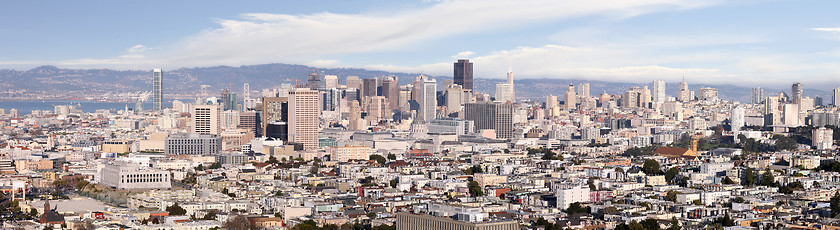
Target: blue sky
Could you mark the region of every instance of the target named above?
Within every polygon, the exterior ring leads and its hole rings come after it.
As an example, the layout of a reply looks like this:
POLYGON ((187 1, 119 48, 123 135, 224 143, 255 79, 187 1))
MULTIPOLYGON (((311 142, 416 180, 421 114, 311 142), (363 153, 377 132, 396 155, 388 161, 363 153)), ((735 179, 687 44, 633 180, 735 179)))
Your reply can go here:
POLYGON ((51 2, 11 1, 0 10, 0 68, 25 69, 47 64, 67 68, 141 69, 276 63, 302 64, 323 67, 355 67, 391 71, 452 75, 452 63, 458 58, 470 58, 475 64, 476 78, 503 78, 510 62, 517 78, 569 78, 645 83, 659 78, 673 83, 685 76, 690 83, 732 84, 746 86, 787 87, 794 81, 801 81, 809 88, 827 89, 840 86, 840 19, 836 14, 840 2, 827 0, 772 1, 752 0, 725 1, 721 0, 534 0, 512 1, 478 0, 424 1, 342 1, 57 1, 51 2))

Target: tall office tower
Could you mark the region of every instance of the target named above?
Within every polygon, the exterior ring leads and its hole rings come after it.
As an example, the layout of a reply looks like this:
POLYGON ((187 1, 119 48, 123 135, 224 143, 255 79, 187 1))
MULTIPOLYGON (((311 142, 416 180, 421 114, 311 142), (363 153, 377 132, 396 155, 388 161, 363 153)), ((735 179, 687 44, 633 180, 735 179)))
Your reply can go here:
POLYGON ((803 86, 801 83, 797 82, 792 84, 792 86, 791 101, 795 104, 800 104, 803 96, 803 86))
POLYGON ((752 89, 751 98, 751 103, 754 104, 759 104, 763 103, 764 99, 765 99, 764 95, 764 91, 763 89, 759 87, 756 87, 752 89))
POLYGON ((230 102, 228 101, 230 92, 228 89, 222 89, 218 99, 219 101, 219 103, 217 104, 221 105, 221 109, 226 110, 230 106, 226 103, 230 102))
POLYGON ((559 104, 557 96, 551 95, 547 95, 545 101, 544 100, 545 106, 545 110, 546 110, 545 114, 547 118, 550 117, 557 116, 559 113, 559 104))
POLYGON ((781 124, 781 117, 779 109, 779 97, 774 96, 772 97, 766 97, 764 101, 764 105, 763 110, 765 123, 764 121, 765 126, 769 126, 781 124))
MULTIPOLYGON (((262 129, 265 136, 268 136, 268 127, 267 127, 269 123, 282 123, 283 127, 285 128, 288 121, 288 97, 264 97, 263 100, 262 125, 262 129)), ((285 130, 284 133, 288 133, 285 130)))
POLYGON ((463 86, 464 90, 465 89, 473 90, 473 64, 467 59, 460 59, 454 63, 454 83, 463 86))
POLYGON ((662 103, 666 101, 666 85, 665 81, 661 80, 654 80, 652 86, 652 99, 654 103, 662 103))
POLYGON ((426 79, 422 84, 421 91, 420 93, 421 97, 419 103, 420 107, 418 112, 421 118, 422 117, 424 121, 430 121, 436 118, 437 94, 436 96, 437 88, 437 82, 433 79, 426 79))
POLYGON ((599 107, 607 107, 612 99, 612 95, 605 93, 603 93, 599 95, 598 99, 598 103, 599 107))
POLYGON ((643 87, 640 92, 639 97, 639 106, 642 107, 648 107, 647 105, 652 101, 652 97, 650 89, 649 90, 647 86, 643 86, 643 87))
POLYGON ((731 127, 731 131, 735 132, 734 134, 737 138, 738 131, 744 126, 745 120, 745 110, 741 107, 735 107, 731 112, 730 117, 731 127))
POLYGON ((494 102, 492 103, 467 103, 465 106, 465 119, 468 120, 474 121, 476 131, 490 129, 494 130, 498 139, 508 139, 513 138, 514 131, 513 120, 514 108, 512 103, 502 103, 494 102))
POLYGON ((590 83, 580 83, 578 87, 578 96, 584 98, 589 98, 590 96, 590 83))
POLYGON ((365 121, 361 118, 362 110, 361 112, 361 107, 358 101, 351 101, 349 106, 349 129, 352 130, 362 130, 366 129, 365 125, 365 121))
POLYGON ((363 79, 363 92, 362 92, 364 97, 371 97, 378 96, 377 87, 378 89, 377 80, 374 78, 363 79))
POLYGON ((192 114, 191 122, 192 132, 202 134, 213 134, 217 135, 221 133, 221 129, 220 118, 221 108, 217 105, 195 105, 193 109, 192 114))
POLYGON ((325 75, 324 78, 324 85, 326 89, 338 88, 338 79, 336 75, 325 75))
POLYGON ((319 89, 319 93, 321 94, 322 106, 322 111, 340 111, 341 107, 341 102, 342 94, 340 89, 336 88, 327 88, 323 89, 319 89))
POLYGON ((153 74, 153 109, 154 111, 158 111, 162 110, 163 100, 163 73, 162 69, 154 69, 153 74))
POLYGON ((621 107, 626 108, 634 108, 639 107, 640 103, 640 98, 642 93, 642 89, 640 87, 636 86, 637 87, 633 87, 624 93, 621 98, 621 107))
POLYGON ((797 127, 801 124, 800 121, 799 105, 797 104, 784 104, 783 109, 783 113, 784 120, 783 124, 788 127, 797 127))
POLYGON ((701 100, 708 101, 716 101, 720 98, 718 98, 718 93, 717 89, 709 87, 704 87, 699 89, 699 94, 698 98, 701 100))
POLYGON ((347 101, 351 101, 355 100, 356 101, 360 101, 361 99, 361 94, 360 89, 351 88, 347 88, 343 90, 344 92, 344 97, 347 101))
POLYGON ((411 93, 411 100, 415 100, 414 101, 419 103, 421 101, 422 95, 422 84, 427 80, 426 76, 422 74, 418 76, 412 84, 411 93))
MULTIPOLYGON (((453 84, 448 88, 446 90, 446 95, 445 99, 447 109, 449 114, 463 111, 463 105, 470 102, 471 95, 470 91, 462 89, 462 86, 453 84)), ((459 118, 463 116, 463 114, 459 114, 459 118)))
POLYGON ((348 76, 346 79, 346 84, 347 88, 351 88, 361 90, 362 88, 362 82, 358 76, 348 76))
POLYGON ((302 144, 305 150, 314 149, 319 147, 318 142, 318 134, 320 130, 319 118, 320 116, 319 95, 318 91, 303 88, 299 88, 289 92, 288 105, 288 130, 290 142, 302 144))
POLYGON ((377 96, 368 98, 369 102, 368 103, 369 107, 368 108, 367 120, 377 122, 381 120, 386 119, 391 115, 390 111, 391 111, 388 107, 388 102, 386 98, 382 96, 377 96))
POLYGON ((411 92, 410 88, 406 87, 400 87, 399 98, 399 107, 400 111, 410 111, 410 105, 409 101, 411 100, 411 92))
POLYGON ((512 68, 512 63, 510 66, 509 64, 509 69, 507 75, 507 84, 511 85, 510 86, 511 96, 511 100, 512 102, 516 102, 516 97, 514 84, 512 68))
POLYGON ((834 88, 832 92, 832 105, 834 105, 836 107, 840 107, 840 88, 834 88))
POLYGON ((239 118, 239 123, 238 128, 246 130, 252 134, 256 137, 261 136, 261 125, 260 114, 255 111, 248 111, 240 113, 239 118))
POLYGON ((312 72, 308 77, 307 85, 309 88, 314 90, 322 87, 322 76, 319 74, 315 72, 312 72))
POLYGON ((513 85, 512 85, 508 83, 497 83, 496 85, 495 100, 501 102, 515 102, 513 98, 513 85))
POLYGON ((385 79, 382 83, 382 95, 388 100, 389 108, 387 109, 392 110, 399 109, 399 95, 400 91, 397 77, 393 76, 390 76, 385 78, 385 79))
POLYGON ((576 108, 576 96, 575 89, 573 84, 569 84, 568 89, 565 93, 564 104, 565 102, 564 106, 566 110, 572 110, 576 108))
POLYGON ((681 102, 688 102, 692 100, 691 96, 691 92, 689 91, 687 82, 683 80, 684 81, 680 82, 678 94, 678 98, 677 99, 681 102))
POLYGON ((833 130, 823 127, 818 128, 812 131, 812 145, 818 150, 822 150, 831 149, 833 145, 833 130))
POLYGON ((227 111, 222 111, 220 115, 220 126, 222 130, 232 129, 236 128, 239 124, 239 113, 238 111, 230 110, 225 110, 227 111))

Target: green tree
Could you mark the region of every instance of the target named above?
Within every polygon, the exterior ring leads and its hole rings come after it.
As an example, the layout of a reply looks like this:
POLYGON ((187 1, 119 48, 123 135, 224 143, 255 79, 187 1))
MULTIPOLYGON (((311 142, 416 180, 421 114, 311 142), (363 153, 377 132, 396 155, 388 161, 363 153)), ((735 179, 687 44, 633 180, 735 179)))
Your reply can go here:
POLYGON ((672 217, 670 224, 670 226, 666 229, 669 230, 681 230, 681 227, 677 218, 676 217, 672 217))
POLYGON ((468 184, 468 186, 469 192, 472 197, 476 197, 483 196, 483 189, 479 186, 478 182, 474 181, 470 181, 468 184))
POLYGON ((396 188, 398 184, 398 181, 396 179, 392 179, 391 181, 390 179, 390 185, 392 188, 396 188))
POLYGON ((742 181, 742 185, 749 187, 753 186, 755 183, 755 176, 753 171, 752 168, 747 167, 744 178, 742 181))
POLYGON ((200 164, 193 169, 196 171, 204 171, 205 168, 204 167, 202 164, 200 164))
POLYGON ((660 230, 661 228, 657 220, 653 219, 646 219, 640 223, 646 230, 660 230))
POLYGON ((768 167, 762 175, 761 180, 761 185, 766 186, 774 186, 775 184, 775 180, 772 172, 769 167, 768 167))
POLYGON ((583 213, 587 213, 589 212, 587 208, 583 208, 580 203, 581 202, 575 202, 570 204, 566 211, 567 211, 568 214, 583 213))
POLYGON ((207 168, 212 169, 218 169, 222 167, 221 163, 217 162, 215 162, 209 167, 207 168))
POLYGON ((642 167, 643 172, 647 175, 656 175, 660 173, 660 167, 659 163, 655 160, 651 159, 646 159, 642 167))
POLYGON ((389 160, 393 160, 392 161, 397 159, 396 155, 392 154, 393 153, 389 153, 387 156, 388 161, 389 160))
POLYGON ((382 164, 384 164, 388 161, 385 158, 379 155, 370 155, 369 159, 377 161, 377 163, 382 164))
POLYGON ((665 200, 668 201, 676 202, 677 200, 677 195, 681 193, 680 192, 675 190, 671 190, 666 193, 665 200))
POLYGON ((734 184, 734 181, 730 179, 727 175, 723 180, 722 183, 725 184, 734 184))
POLYGON ((268 160, 264 163, 275 164, 279 163, 278 159, 273 156, 270 156, 268 160))
POLYGON ((665 172, 665 178, 668 183, 672 182, 675 177, 679 174, 679 169, 676 168, 678 167, 672 167, 665 172))
POLYGON ((181 207, 176 203, 172 205, 167 207, 165 210, 171 215, 176 216, 184 215, 186 214, 186 210, 181 207))
POLYGON ((628 226, 628 229, 631 230, 645 230, 645 227, 640 223, 635 220, 632 220, 628 226))

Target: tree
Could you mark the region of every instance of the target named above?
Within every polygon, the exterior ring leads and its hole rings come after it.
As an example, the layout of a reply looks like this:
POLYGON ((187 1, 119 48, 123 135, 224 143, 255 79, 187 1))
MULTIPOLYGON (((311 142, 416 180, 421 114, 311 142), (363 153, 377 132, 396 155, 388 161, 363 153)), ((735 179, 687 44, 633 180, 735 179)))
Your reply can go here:
POLYGON ((264 163, 275 164, 279 163, 278 159, 273 156, 269 156, 271 157, 264 163))
POLYGON ((762 175, 761 180, 761 185, 766 186, 774 186, 775 184, 775 180, 772 172, 769 167, 768 167, 762 175))
POLYGON ((483 196, 483 189, 479 186, 478 182, 474 181, 470 181, 468 184, 468 186, 469 192, 472 197, 476 197, 483 196))
POLYGON ((725 184, 734 184, 734 181, 730 180, 732 179, 727 176, 723 179, 722 183, 725 184))
POLYGON ((840 214, 840 191, 836 191, 834 195, 830 200, 831 217, 833 218, 840 214))
POLYGON ((668 230, 681 230, 681 227, 677 218, 676 217, 672 217, 670 225, 667 229, 668 230))
POLYGON ((249 230, 251 226, 250 222, 245 216, 241 215, 235 215, 233 216, 228 218, 228 219, 224 224, 224 228, 226 229, 243 230, 249 230))
POLYGON ((665 200, 668 201, 676 202, 677 200, 677 195, 681 193, 680 192, 675 190, 670 190, 672 191, 668 191, 665 197, 665 200))
POLYGON ((396 228, 396 226, 395 225, 391 225, 383 224, 371 228, 371 230, 395 230, 396 228))
POLYGON ((716 222, 723 226, 729 227, 730 226, 734 226, 735 224, 733 219, 729 216, 728 212, 726 213, 725 213, 724 217, 718 219, 716 222))
POLYGON ((205 168, 204 167, 202 164, 200 164, 193 169, 196 171, 204 171, 205 168))
POLYGON ((369 159, 377 161, 377 163, 382 164, 384 164, 388 161, 385 158, 379 155, 370 155, 369 159))
POLYGON ((653 219, 646 219, 640 223, 646 230, 660 230, 661 228, 657 220, 653 219))
POLYGON ((210 169, 218 169, 222 167, 221 163, 217 162, 214 163, 210 165, 212 166, 208 167, 210 169))
POLYGON ((396 188, 398 184, 398 181, 396 179, 392 179, 390 182, 390 186, 393 188, 396 188))
POLYGON ((645 227, 641 224, 635 220, 632 220, 628 226, 628 229, 631 230, 645 230, 645 227))
POLYGON ((647 175, 655 175, 660 173, 660 167, 659 163, 655 160, 651 159, 647 159, 644 163, 642 168, 643 172, 647 175))
POLYGON ((749 187, 753 186, 755 183, 755 176, 753 172, 752 168, 747 167, 744 178, 743 182, 742 180, 742 185, 749 187))
POLYGON ((580 203, 581 202, 575 202, 570 204, 566 211, 569 215, 577 213, 586 213, 590 212, 586 209, 588 208, 583 208, 580 203))
POLYGON ((679 169, 676 168, 678 167, 672 167, 665 172, 665 178, 668 183, 672 182, 675 177, 679 174, 679 169))
POLYGON ((217 216, 217 214, 215 210, 209 210, 202 219, 205 220, 215 220, 217 216))
POLYGON ((172 205, 167 207, 165 210, 171 215, 176 216, 184 215, 186 214, 186 210, 181 207, 176 203, 172 205))
POLYGON ((396 160, 396 155, 395 155, 391 153, 390 153, 387 155, 387 159, 390 160, 396 160))

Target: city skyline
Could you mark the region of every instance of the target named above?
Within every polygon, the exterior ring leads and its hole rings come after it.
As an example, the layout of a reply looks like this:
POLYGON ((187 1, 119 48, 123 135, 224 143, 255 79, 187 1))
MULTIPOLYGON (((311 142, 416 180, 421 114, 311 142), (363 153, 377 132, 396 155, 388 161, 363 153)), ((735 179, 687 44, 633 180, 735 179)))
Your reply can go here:
POLYGON ((384 3, 351 2, 331 4, 281 3, 238 4, 228 7, 209 7, 206 11, 181 14, 191 3, 166 4, 159 13, 173 19, 143 17, 148 4, 119 6, 99 5, 88 2, 66 6, 61 3, 39 10, 27 3, 12 3, 1 19, 18 22, 0 29, 9 41, 0 47, 7 51, 0 58, 0 68, 26 69, 41 65, 54 65, 64 68, 144 69, 275 63, 303 64, 318 67, 350 67, 449 76, 452 61, 468 57, 475 62, 475 78, 505 79, 505 68, 512 62, 517 66, 517 79, 566 78, 642 83, 660 79, 671 83, 686 75, 690 83, 702 78, 706 83, 746 85, 750 82, 761 82, 760 86, 780 88, 788 85, 793 77, 807 85, 832 85, 839 68, 834 65, 839 59, 835 48, 840 30, 831 20, 834 1, 753 1, 740 3, 673 1, 576 3, 563 1, 539 2, 400 1, 384 3), (54 23, 46 16, 65 10, 96 11, 86 16, 77 15, 54 23), (453 20, 453 9, 462 6, 481 8, 484 12, 459 14, 460 20, 453 20), (63 34, 60 43, 43 39, 54 33, 63 34), (151 38, 146 32, 153 28, 160 29, 164 35, 151 38), (757 20, 784 14, 783 22, 757 20), (116 12, 124 14, 107 22, 101 19, 116 12), (788 14, 789 10, 807 10, 810 14, 788 14), (531 13, 544 11, 554 12, 536 17, 531 13), (301 29, 292 34, 281 28, 301 29), (31 16, 41 16, 40 20, 24 20, 31 16), (756 17, 739 17, 744 12, 756 17), (375 32, 367 28, 378 25, 375 32))

